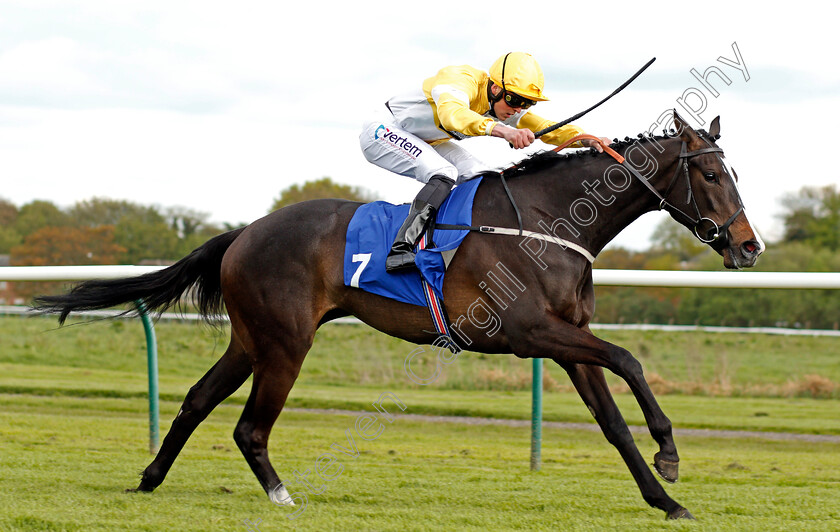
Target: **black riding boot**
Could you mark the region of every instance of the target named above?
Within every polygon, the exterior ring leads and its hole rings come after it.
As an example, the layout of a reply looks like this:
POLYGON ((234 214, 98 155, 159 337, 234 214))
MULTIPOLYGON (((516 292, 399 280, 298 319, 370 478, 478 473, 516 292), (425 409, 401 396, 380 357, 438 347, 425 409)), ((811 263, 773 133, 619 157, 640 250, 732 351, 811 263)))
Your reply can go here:
POLYGON ((442 176, 433 176, 421 190, 411 205, 409 214, 399 230, 386 260, 386 271, 390 272, 403 270, 414 267, 415 255, 413 249, 421 238, 429 221, 448 195, 454 184, 452 179, 442 176))

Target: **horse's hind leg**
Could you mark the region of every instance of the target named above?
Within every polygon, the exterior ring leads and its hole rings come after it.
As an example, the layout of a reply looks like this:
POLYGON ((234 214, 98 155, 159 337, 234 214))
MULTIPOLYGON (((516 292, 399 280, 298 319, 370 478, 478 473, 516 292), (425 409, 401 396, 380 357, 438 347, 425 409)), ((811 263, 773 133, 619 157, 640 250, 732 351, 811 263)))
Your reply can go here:
POLYGON ((196 428, 218 404, 228 397, 242 385, 252 372, 251 363, 236 339, 233 335, 232 340, 226 352, 216 364, 191 388, 184 401, 154 460, 144 471, 137 491, 151 491, 161 484, 172 465, 188 439, 196 428))
POLYGON ((252 391, 234 432, 234 439, 242 453, 261 485, 272 501, 278 504, 293 504, 279 477, 270 462, 267 449, 268 441, 271 430, 284 405, 290 391, 298 375, 305 356, 311 346, 312 338, 296 341, 288 339, 275 343, 269 348, 261 349, 262 355, 257 357, 259 364, 255 365, 252 391))
POLYGON ((629 429, 612 396, 606 381, 601 367, 576 364, 562 365, 569 375, 575 387, 597 421, 608 441, 616 447, 631 472, 646 502, 656 508, 664 510, 670 518, 693 518, 689 511, 670 498, 651 472, 637 448, 629 429))

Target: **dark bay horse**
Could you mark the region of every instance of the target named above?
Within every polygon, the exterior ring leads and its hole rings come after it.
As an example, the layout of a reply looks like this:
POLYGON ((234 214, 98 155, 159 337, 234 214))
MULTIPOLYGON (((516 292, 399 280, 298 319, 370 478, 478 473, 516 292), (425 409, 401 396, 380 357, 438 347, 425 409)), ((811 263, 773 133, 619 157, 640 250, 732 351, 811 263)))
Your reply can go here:
MULTIPOLYGON (((509 190, 521 210, 518 217, 498 175, 486 175, 476 192, 473 225, 518 227, 560 238, 578 245, 584 252, 529 237, 470 232, 449 265, 443 290, 449 316, 474 316, 477 300, 501 319, 491 335, 482 320, 458 320, 458 341, 472 351, 551 359, 564 369, 610 443, 619 450, 645 500, 672 518, 691 518, 689 511, 669 497, 641 456, 607 386, 604 367, 626 381, 642 408, 650 433, 659 446, 653 467, 666 482, 677 481, 679 460, 670 422, 660 408, 644 378, 641 364, 625 349, 596 338, 588 327, 595 308, 591 263, 583 254, 596 254, 625 227, 645 213, 662 207, 718 252, 727 268, 751 267, 764 248, 745 215, 733 172, 715 141, 719 136, 719 118, 711 123, 709 133, 691 128, 675 113, 667 118, 675 133, 618 142, 612 148, 627 160, 621 166, 611 156, 591 151, 562 156, 552 152, 528 159, 506 174, 509 190), (486 291, 485 276, 502 263, 527 296, 504 301, 486 291)), ((188 289, 205 318, 219 317, 225 308, 231 323, 230 344, 221 359, 190 390, 156 457, 144 472, 137 490, 150 492, 160 485, 191 434, 216 406, 254 374, 252 389, 234 433, 235 441, 266 493, 276 503, 290 500, 267 455, 269 435, 293 385, 319 326, 340 316, 353 315, 381 332, 422 345, 436 341, 427 310, 344 286, 343 267, 346 228, 359 203, 340 200, 316 200, 288 206, 242 228, 214 237, 174 265, 156 272, 132 278, 79 283, 66 295, 39 297, 36 303, 42 311, 59 313, 62 324, 71 311, 103 308, 140 300, 153 312, 176 305, 188 289)))

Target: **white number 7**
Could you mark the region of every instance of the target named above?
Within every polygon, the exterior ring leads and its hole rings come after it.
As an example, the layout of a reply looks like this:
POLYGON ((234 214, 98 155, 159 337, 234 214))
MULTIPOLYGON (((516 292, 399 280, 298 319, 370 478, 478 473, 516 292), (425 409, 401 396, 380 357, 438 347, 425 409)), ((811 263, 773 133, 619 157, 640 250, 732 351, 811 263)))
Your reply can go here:
POLYGON ((361 253, 359 254, 354 254, 352 257, 352 262, 359 262, 361 263, 354 274, 349 285, 353 287, 359 288, 359 281, 362 273, 365 268, 370 260, 372 253, 361 253))

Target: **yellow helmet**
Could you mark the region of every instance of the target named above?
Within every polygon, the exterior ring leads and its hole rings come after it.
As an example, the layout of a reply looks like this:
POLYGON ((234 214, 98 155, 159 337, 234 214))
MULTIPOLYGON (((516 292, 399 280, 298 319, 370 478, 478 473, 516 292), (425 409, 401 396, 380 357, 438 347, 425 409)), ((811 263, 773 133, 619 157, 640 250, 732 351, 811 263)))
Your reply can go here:
POLYGON ((543 95, 544 81, 544 76, 541 68, 535 59, 529 54, 521 52, 511 52, 502 56, 494 62, 489 71, 489 77, 497 86, 526 98, 536 101, 545 101, 549 100, 543 95))

